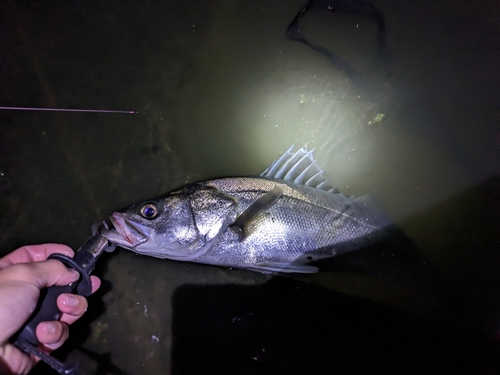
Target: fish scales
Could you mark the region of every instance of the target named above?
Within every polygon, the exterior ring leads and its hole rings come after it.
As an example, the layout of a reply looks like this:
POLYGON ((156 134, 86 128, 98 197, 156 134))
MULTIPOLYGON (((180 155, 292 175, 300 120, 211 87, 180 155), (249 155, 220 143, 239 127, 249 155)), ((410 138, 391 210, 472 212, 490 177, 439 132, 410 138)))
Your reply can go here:
MULTIPOLYGON (((304 186, 299 186, 279 180, 270 180, 259 178, 244 178, 232 179, 228 178, 209 181, 205 184, 239 199, 237 214, 241 213, 259 196, 271 190, 278 184, 286 184, 284 196, 263 215, 259 222, 258 229, 252 232, 242 241, 236 241, 231 231, 222 236, 212 250, 197 260, 201 263, 222 264, 229 266, 264 264, 268 262, 289 263, 302 263, 329 257, 349 251, 353 245, 353 238, 370 240, 369 234, 378 230, 377 226, 362 213, 367 210, 360 204, 340 194, 334 194, 304 186)), ((360 246, 358 241, 354 246, 360 246)))
POLYGON ((163 258, 246 269, 263 272, 316 272, 317 268, 307 264, 313 261, 360 249, 383 238, 384 229, 392 224, 383 213, 360 200, 344 196, 331 187, 316 164, 311 152, 303 148, 294 153, 289 149, 283 156, 268 167, 260 176, 223 178, 189 184, 162 197, 133 206, 126 210, 114 213, 110 218, 114 228, 102 232, 110 241, 137 253, 163 258), (284 179, 273 176, 289 176, 284 179))

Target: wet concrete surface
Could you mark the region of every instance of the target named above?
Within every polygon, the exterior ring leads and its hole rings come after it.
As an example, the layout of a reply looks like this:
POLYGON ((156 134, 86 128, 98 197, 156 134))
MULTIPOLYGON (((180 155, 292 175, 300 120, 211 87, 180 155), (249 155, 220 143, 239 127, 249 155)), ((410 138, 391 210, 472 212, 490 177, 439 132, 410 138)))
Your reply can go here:
POLYGON ((300 44, 287 40, 283 32, 301 5, 300 1, 274 1, 163 2, 3 3, 0 7, 0 106, 135 110, 140 114, 114 114, 0 111, 0 250, 5 254, 26 243, 60 242, 78 248, 90 234, 90 225, 117 209, 163 194, 188 182, 221 176, 258 174, 292 144, 315 147, 318 160, 341 191, 358 196, 375 191, 381 204, 428 261, 429 272, 441 281, 442 303, 437 310, 396 284, 368 276, 326 271, 309 277, 271 278, 262 274, 137 256, 123 249, 103 256, 95 271, 104 281, 101 291, 90 298, 88 314, 72 328, 72 339, 59 352, 59 357, 80 361, 82 373, 108 374, 263 373, 422 373, 499 374, 496 334, 500 328, 499 231, 499 162, 498 101, 499 94, 498 10, 488 2, 408 1, 375 1, 386 18, 391 59, 391 77, 384 76, 376 66, 374 22, 355 15, 335 15, 314 11, 303 18, 302 31, 312 40, 343 55, 378 88, 384 120, 368 126, 370 109, 356 86, 322 56, 300 44))

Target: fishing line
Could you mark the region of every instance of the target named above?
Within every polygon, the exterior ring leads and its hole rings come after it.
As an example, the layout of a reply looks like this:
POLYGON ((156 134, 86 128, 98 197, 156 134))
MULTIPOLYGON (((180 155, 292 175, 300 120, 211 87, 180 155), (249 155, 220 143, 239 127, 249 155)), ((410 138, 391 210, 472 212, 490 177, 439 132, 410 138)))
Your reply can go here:
POLYGON ((140 115, 149 114, 158 114, 160 113, 128 110, 108 110, 90 109, 58 108, 31 107, 18 107, 0 106, 0 110, 28 111, 42 111, 61 112, 65 112, 88 113, 105 113, 128 114, 142 114, 140 115))

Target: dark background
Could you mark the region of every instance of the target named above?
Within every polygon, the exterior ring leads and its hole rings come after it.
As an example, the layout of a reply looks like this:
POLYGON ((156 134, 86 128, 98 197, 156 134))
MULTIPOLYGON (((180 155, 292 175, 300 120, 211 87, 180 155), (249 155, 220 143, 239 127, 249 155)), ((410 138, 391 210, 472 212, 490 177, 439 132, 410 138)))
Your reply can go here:
MULTIPOLYGON (((368 17, 312 11, 301 20, 301 30, 311 41, 335 51, 354 66, 366 80, 377 84, 383 122, 368 126, 365 95, 319 53, 285 38, 284 30, 301 6, 301 1, 224 1, 104 2, 2 2, 0 6, 0 106, 135 110, 140 114, 114 114, 0 111, 0 248, 3 255, 27 243, 60 242, 78 248, 90 234, 90 225, 117 209, 161 194, 191 181, 222 176, 258 174, 291 145, 314 147, 318 161, 342 192, 358 196, 372 192, 422 256, 440 298, 435 305, 419 286, 383 275, 395 269, 386 263, 379 277, 326 270, 307 277, 271 278, 257 273, 142 257, 120 249, 103 257, 95 272, 105 281, 101 290, 92 298, 87 316, 74 326, 72 338, 59 353, 60 357, 81 361, 82 373, 317 373, 422 374, 426 373, 500 374, 497 357, 500 325, 499 221, 500 181, 499 172, 500 10, 495 2, 427 0, 374 1, 386 19, 391 75, 382 74, 376 52, 376 25, 368 17)), ((399 275, 413 275, 412 262, 397 265, 399 275)))

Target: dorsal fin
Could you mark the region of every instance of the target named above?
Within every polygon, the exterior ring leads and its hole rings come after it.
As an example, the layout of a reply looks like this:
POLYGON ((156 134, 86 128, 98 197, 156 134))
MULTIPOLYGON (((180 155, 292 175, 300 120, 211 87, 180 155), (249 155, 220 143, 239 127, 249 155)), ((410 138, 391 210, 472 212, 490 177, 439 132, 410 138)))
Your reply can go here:
POLYGON ((319 168, 313 156, 313 150, 308 151, 304 146, 295 152, 292 152, 294 146, 292 145, 280 158, 272 162, 260 176, 269 178, 280 179, 298 184, 320 189, 334 193, 338 193, 338 189, 333 188, 328 181, 323 175, 324 170, 319 168))

